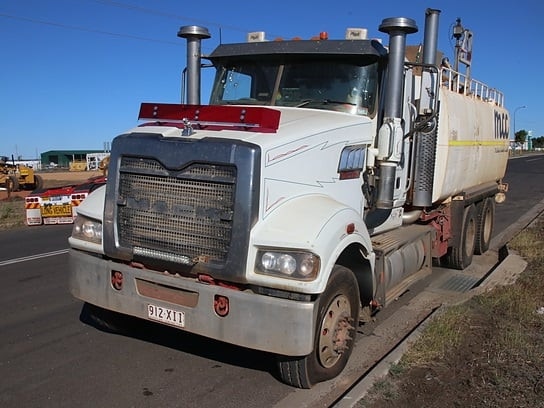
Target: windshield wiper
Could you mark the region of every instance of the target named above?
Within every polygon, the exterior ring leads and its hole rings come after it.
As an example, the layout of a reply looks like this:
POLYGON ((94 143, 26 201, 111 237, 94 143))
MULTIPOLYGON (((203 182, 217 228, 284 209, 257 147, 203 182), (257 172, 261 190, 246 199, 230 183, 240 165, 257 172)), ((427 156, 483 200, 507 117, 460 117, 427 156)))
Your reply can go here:
POLYGON ((306 99, 301 102, 297 105, 294 106, 297 107, 302 107, 307 105, 311 103, 328 104, 330 103, 335 104, 346 104, 354 106, 356 105, 355 103, 351 103, 346 101, 341 101, 329 99, 306 99))
POLYGON ((313 102, 317 102, 316 100, 312 99, 306 99, 299 103, 300 104, 295 105, 295 107, 302 107, 308 105, 308 104, 313 102))

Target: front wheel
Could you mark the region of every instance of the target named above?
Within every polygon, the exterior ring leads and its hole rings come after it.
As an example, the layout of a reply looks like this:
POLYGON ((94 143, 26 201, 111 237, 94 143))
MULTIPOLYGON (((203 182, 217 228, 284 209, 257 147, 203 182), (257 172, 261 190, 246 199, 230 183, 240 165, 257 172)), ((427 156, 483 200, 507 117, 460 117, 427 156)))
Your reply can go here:
POLYGON ((116 334, 122 334, 129 331, 128 317, 92 304, 85 302, 81 310, 80 317, 80 321, 103 331, 116 334))
POLYGON ((353 349, 358 321, 360 303, 358 286, 354 274, 348 269, 337 264, 333 270, 324 293, 319 297, 319 306, 314 343, 314 350, 309 355, 301 357, 278 356, 278 365, 280 377, 285 383, 300 388, 310 388, 317 383, 334 378, 344 369, 353 349))

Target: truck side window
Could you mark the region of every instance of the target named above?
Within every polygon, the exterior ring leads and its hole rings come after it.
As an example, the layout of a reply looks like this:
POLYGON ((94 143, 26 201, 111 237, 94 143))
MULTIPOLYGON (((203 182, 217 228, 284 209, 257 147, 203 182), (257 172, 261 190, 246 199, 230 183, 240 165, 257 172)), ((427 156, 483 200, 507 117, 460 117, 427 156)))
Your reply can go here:
POLYGON ((222 97, 223 101, 227 102, 232 101, 238 101, 246 99, 251 99, 251 90, 252 76, 239 72, 233 71, 229 71, 227 75, 225 76, 223 84, 223 93, 222 97))
POLYGON ((243 61, 243 62, 231 65, 219 66, 217 70, 210 102, 212 104, 251 104, 268 105, 272 96, 272 92, 277 75, 278 68, 276 64, 267 65, 262 63, 258 64, 253 62, 243 61))

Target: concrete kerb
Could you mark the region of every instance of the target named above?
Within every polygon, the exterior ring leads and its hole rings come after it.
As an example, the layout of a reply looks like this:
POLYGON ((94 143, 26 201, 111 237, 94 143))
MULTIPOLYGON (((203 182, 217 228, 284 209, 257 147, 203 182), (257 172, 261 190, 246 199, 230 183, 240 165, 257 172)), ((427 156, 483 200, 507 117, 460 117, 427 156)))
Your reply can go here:
POLYGON ((514 283, 527 266, 527 262, 515 253, 506 249, 506 244, 517 234, 524 229, 536 219, 540 213, 544 212, 544 200, 542 200, 516 222, 494 238, 490 244, 490 250, 496 251, 499 255, 499 263, 491 273, 481 282, 479 286, 457 296, 444 303, 426 319, 405 339, 394 349, 340 400, 335 404, 333 408, 343 408, 354 407, 359 401, 365 397, 376 382, 386 377, 392 365, 398 363, 404 354, 414 342, 418 340, 428 324, 444 310, 444 306, 449 306, 462 303, 477 295, 490 290, 499 285, 508 285, 514 283))

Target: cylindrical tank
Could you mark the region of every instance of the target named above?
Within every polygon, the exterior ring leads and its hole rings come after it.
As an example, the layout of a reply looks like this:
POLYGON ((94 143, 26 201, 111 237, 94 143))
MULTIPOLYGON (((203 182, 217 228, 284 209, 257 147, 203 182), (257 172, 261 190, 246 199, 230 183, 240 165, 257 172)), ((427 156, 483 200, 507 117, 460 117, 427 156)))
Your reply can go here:
POLYGON ((477 186, 495 182, 503 177, 507 166, 509 142, 508 126, 509 120, 508 112, 494 100, 487 100, 472 93, 458 92, 442 87, 440 93, 440 103, 435 167, 434 172, 432 202, 436 203, 446 198, 477 186))

